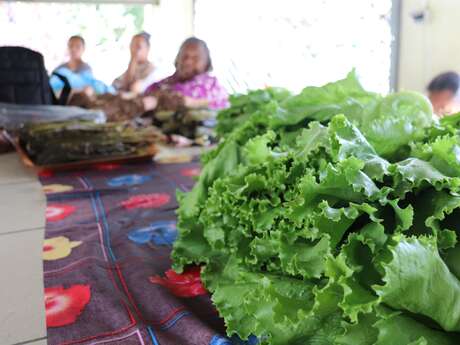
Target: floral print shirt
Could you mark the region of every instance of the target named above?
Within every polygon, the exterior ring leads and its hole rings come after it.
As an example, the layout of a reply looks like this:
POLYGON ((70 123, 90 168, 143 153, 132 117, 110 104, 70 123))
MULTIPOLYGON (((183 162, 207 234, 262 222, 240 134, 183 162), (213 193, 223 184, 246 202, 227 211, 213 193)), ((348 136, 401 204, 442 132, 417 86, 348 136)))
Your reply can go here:
POLYGON ((227 91, 220 85, 216 77, 210 75, 210 74, 206 72, 196 76, 189 80, 185 81, 178 81, 175 74, 158 82, 151 85, 145 92, 148 93, 160 90, 171 90, 179 93, 185 96, 195 99, 205 99, 209 102, 208 106, 210 109, 217 110, 225 108, 229 106, 228 95, 227 91))

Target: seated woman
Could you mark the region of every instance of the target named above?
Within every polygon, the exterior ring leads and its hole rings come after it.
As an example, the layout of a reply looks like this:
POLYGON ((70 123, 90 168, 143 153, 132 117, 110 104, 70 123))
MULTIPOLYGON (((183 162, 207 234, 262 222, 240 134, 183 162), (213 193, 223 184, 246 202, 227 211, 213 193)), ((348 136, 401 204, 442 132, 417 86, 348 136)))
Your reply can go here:
MULTIPOLYGON (((90 87, 95 93, 100 94, 110 92, 114 92, 113 88, 107 86, 102 82, 94 78, 91 67, 82 59, 85 49, 85 40, 80 36, 76 35, 71 37, 68 42, 69 61, 58 66, 53 72, 53 74, 58 74, 66 78, 74 92, 78 92, 90 87)), ((54 92, 60 92, 64 86, 64 82, 56 76, 52 75, 50 78, 50 84, 54 92)))
POLYGON ((118 92, 131 92, 137 94, 142 94, 150 84, 152 84, 155 79, 155 69, 153 64, 148 59, 150 48, 150 36, 147 32, 142 32, 133 37, 130 44, 130 48, 131 58, 127 70, 113 82, 113 85, 118 92))
POLYGON ((210 75, 212 68, 212 62, 209 49, 204 41, 197 38, 191 37, 184 41, 180 48, 175 61, 176 70, 173 75, 150 86, 146 91, 146 95, 153 95, 157 98, 156 111, 153 118, 154 124, 160 127, 165 134, 170 134, 170 138, 177 146, 187 146, 193 143, 190 139, 194 139, 195 143, 205 143, 213 140, 214 136, 211 129, 215 121, 215 111, 225 108, 229 105, 228 94, 215 77, 210 75), (162 110, 170 111, 170 115, 160 114, 162 110), (207 110, 196 111, 192 109, 209 109, 207 110))
POLYGON ((87 72, 92 73, 91 67, 85 62, 82 59, 85 49, 85 41, 83 37, 78 35, 75 35, 70 37, 68 41, 68 45, 69 61, 58 66, 56 69, 66 68, 77 74, 87 72))
POLYGON ((163 130, 165 134, 171 134, 172 141, 179 145, 189 145, 193 142, 184 137, 194 139, 212 136, 202 124, 207 120, 212 119, 215 111, 210 113, 200 110, 204 108, 215 110, 223 109, 228 106, 228 94, 215 78, 209 74, 212 66, 209 50, 205 42, 196 38, 189 38, 181 46, 175 62, 176 72, 171 76, 150 86, 143 96, 137 96, 133 98, 127 98, 122 95, 115 95, 92 97, 87 97, 83 99, 75 99, 75 104, 86 108, 101 109, 106 113, 109 121, 126 120, 133 119, 149 111, 154 111, 153 122, 163 130), (164 111, 171 114, 159 116, 160 111, 164 111), (190 108, 200 109, 192 113, 190 108))
POLYGON ((455 112, 454 108, 456 95, 459 88, 460 81, 459 76, 456 72, 446 72, 439 75, 432 80, 427 87, 428 96, 433 106, 433 110, 435 114, 441 117, 455 112))
MULTIPOLYGON (((186 39, 182 44, 175 61, 176 72, 173 75, 158 82, 153 84, 146 90, 146 94, 156 94, 160 93, 164 95, 170 92, 178 102, 182 102, 187 108, 206 108, 215 110, 219 110, 228 107, 228 94, 224 88, 220 85, 216 77, 209 75, 212 68, 212 62, 209 49, 204 41, 194 37, 186 39)), ((159 107, 162 104, 160 96, 159 103, 159 107)))

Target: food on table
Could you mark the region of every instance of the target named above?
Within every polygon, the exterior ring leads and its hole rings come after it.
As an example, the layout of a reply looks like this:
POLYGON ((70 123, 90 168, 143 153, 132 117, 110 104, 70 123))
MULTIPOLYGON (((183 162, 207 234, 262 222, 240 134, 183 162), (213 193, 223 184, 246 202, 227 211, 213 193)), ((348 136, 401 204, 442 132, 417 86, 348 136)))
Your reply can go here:
POLYGON ((245 121, 255 113, 260 110, 262 105, 272 100, 281 101, 292 95, 288 90, 281 88, 270 87, 265 89, 251 91, 246 94, 232 94, 229 99, 232 106, 219 112, 218 117, 218 122, 216 128, 216 134, 221 137, 224 137, 228 134, 240 124, 245 121))
POLYGON ((79 92, 73 94, 69 101, 69 105, 81 107, 87 109, 98 109, 103 111, 106 117, 108 122, 116 122, 133 120, 141 116, 145 112, 142 97, 138 96, 126 97, 120 94, 115 95, 108 93, 100 95, 83 92, 79 92))
POLYGON ((19 131, 19 143, 26 151, 34 163, 40 165, 45 165, 81 161, 112 157, 120 157, 147 154, 151 149, 153 144, 163 139, 163 135, 155 127, 137 128, 132 125, 124 123, 115 123, 97 124, 90 122, 75 121, 77 122, 59 122, 29 125, 19 131))
POLYGON ((180 135, 190 139, 196 139, 195 143, 198 144, 202 141, 206 146, 214 136, 213 123, 208 122, 215 122, 216 114, 215 110, 203 108, 188 108, 185 102, 185 98, 178 92, 170 90, 157 90, 149 94, 157 98, 158 102, 156 109, 148 113, 151 117, 154 125, 161 129, 161 131, 167 135, 180 135))
POLYGON ((234 127, 217 147, 203 157, 203 169, 193 191, 179 194, 178 228, 179 234, 172 255, 175 270, 180 273, 189 265, 201 265, 201 277, 227 327, 228 335, 236 334, 245 339, 252 335, 257 336, 261 344, 370 345, 460 345, 460 244, 456 241, 460 230, 460 139, 459 134, 460 114, 437 121, 433 119, 431 106, 424 96, 408 91, 383 96, 365 91, 352 72, 346 79, 320 87, 307 87, 299 95, 261 102, 246 115, 244 111, 236 117, 234 127))
POLYGON ((161 129, 164 134, 171 135, 180 135, 190 139, 203 139, 206 141, 214 136, 213 129, 203 125, 204 121, 212 119, 215 119, 216 113, 215 111, 206 109, 184 109, 186 108, 175 111, 162 110, 155 112, 153 119, 154 125, 161 129))

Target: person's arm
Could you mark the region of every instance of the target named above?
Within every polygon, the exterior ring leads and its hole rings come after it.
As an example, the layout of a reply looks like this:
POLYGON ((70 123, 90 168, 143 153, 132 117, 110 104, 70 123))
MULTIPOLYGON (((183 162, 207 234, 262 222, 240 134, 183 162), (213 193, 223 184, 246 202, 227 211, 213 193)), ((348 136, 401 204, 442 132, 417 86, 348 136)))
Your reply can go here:
POLYGON ((131 58, 127 70, 120 76, 114 80, 112 84, 115 89, 121 91, 130 91, 130 87, 135 74, 137 63, 135 59, 131 58))
POLYGON ((123 83, 125 87, 126 90, 130 90, 132 84, 135 80, 135 74, 137 67, 138 64, 136 59, 132 58, 131 59, 129 63, 128 68, 123 77, 123 83))
POLYGON ((226 108, 229 106, 229 97, 228 93, 222 85, 218 82, 217 78, 212 78, 214 79, 209 90, 208 95, 209 104, 209 108, 214 110, 218 110, 226 108))

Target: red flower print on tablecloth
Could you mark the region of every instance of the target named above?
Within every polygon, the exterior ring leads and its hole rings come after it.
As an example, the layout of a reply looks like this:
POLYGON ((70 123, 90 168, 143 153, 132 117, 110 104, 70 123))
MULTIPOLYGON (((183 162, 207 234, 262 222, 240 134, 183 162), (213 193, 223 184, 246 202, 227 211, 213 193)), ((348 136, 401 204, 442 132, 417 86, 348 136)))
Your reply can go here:
POLYGON ((121 165, 117 163, 98 163, 100 164, 95 164, 94 167, 96 170, 103 171, 111 171, 119 168, 121 165))
POLYGON ((47 206, 46 211, 46 220, 50 222, 55 221, 63 220, 64 219, 71 214, 76 210, 76 207, 71 205, 61 204, 51 204, 47 206))
POLYGON ((200 276, 200 272, 201 268, 199 266, 195 266, 186 270, 181 274, 177 274, 176 272, 171 269, 165 272, 165 278, 158 276, 153 276, 149 278, 152 283, 161 285, 169 289, 172 294, 179 297, 193 297, 208 294, 202 283, 200 276))
POLYGON ((121 202, 121 205, 127 209, 140 208, 158 208, 166 204, 170 201, 170 195, 165 193, 152 193, 150 194, 145 194, 133 196, 128 199, 121 202))
POLYGON ((45 288, 45 298, 46 318, 47 328, 56 327, 60 327, 74 323, 82 312, 90 300, 91 294, 89 285, 73 285, 66 289, 62 286, 58 286, 47 288, 45 288))
POLYGON ((196 168, 186 168, 181 170, 181 175, 191 177, 195 176, 199 176, 201 172, 201 169, 198 167, 194 167, 196 168))
POLYGON ((38 172, 39 177, 46 178, 48 178, 54 176, 54 172, 52 170, 46 169, 44 169, 38 172))

